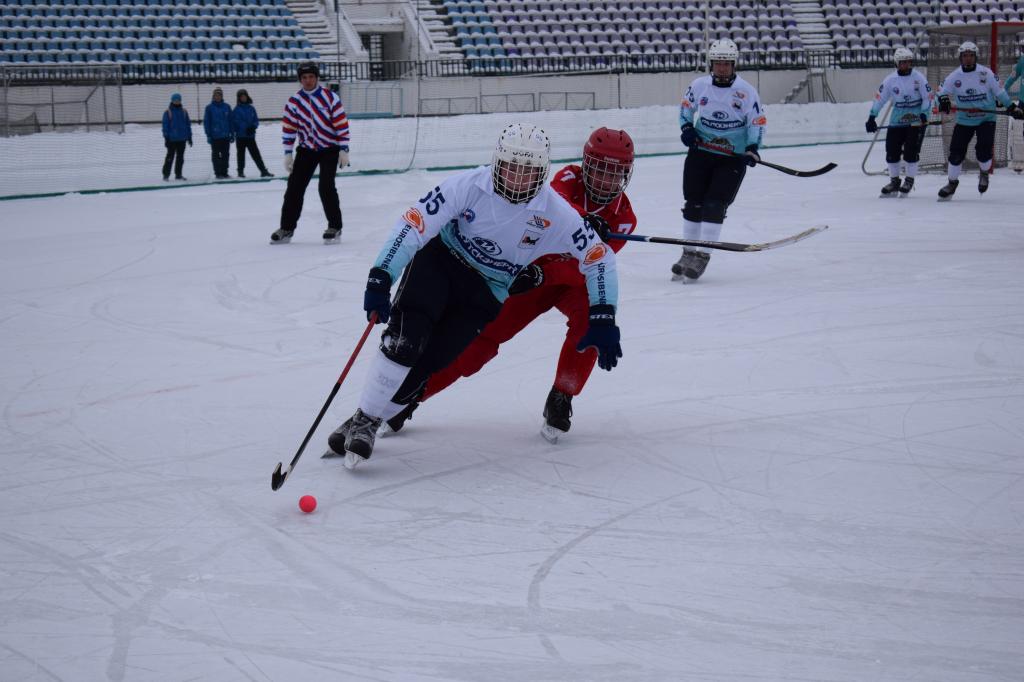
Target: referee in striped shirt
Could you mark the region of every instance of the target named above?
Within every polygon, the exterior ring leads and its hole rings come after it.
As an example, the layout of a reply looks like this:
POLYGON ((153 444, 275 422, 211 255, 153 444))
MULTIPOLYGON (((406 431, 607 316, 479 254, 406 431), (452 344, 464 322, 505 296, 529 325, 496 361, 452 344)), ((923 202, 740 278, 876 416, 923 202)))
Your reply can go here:
POLYGON ((286 103, 282 125, 282 133, 285 155, 284 164, 289 176, 281 212, 280 227, 271 236, 271 243, 282 244, 290 241, 302 210, 305 191, 314 173, 319 169, 319 194, 328 223, 322 237, 327 244, 339 240, 342 227, 342 216, 335 181, 337 169, 349 165, 349 129, 347 117, 340 98, 336 93, 319 85, 319 68, 314 62, 303 62, 298 69, 298 75, 302 88, 286 103))

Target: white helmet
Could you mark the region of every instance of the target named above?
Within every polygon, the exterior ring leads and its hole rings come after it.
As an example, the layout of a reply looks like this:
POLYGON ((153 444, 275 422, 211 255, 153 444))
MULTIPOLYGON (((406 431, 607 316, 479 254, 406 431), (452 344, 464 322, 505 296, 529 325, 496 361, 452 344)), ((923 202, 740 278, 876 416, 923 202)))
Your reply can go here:
POLYGON ((910 49, 903 47, 899 47, 894 52, 894 62, 897 66, 901 61, 913 61, 913 53, 910 49))
POLYGON ((959 46, 958 51, 958 56, 962 55, 967 52, 973 52, 977 58, 978 53, 978 49, 977 45, 973 42, 969 41, 965 41, 959 46))
POLYGON ((545 132, 537 126, 521 124, 510 124, 503 131, 496 146, 492 161, 492 178, 495 192, 510 202, 515 204, 528 202, 539 192, 546 180, 550 164, 550 142, 545 132))
POLYGON ((709 64, 715 61, 731 61, 735 65, 738 60, 739 52, 736 43, 730 39, 720 39, 713 42, 708 51, 708 60, 709 64))

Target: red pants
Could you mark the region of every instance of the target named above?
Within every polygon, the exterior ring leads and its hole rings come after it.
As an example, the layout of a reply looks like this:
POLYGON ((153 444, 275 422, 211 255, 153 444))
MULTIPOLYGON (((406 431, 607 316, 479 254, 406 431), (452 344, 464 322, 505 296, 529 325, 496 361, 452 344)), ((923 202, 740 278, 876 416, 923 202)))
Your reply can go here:
POLYGON ((526 293, 510 297, 505 301, 497 318, 488 324, 477 338, 447 367, 431 375, 421 400, 425 400, 461 378, 473 375, 498 354, 499 345, 512 338, 540 315, 555 307, 566 315, 568 328, 559 358, 554 385, 556 389, 573 396, 580 394, 596 363, 597 353, 593 347, 579 353, 575 348, 586 332, 589 322, 589 301, 585 282, 575 259, 561 259, 544 264, 544 284, 526 293))

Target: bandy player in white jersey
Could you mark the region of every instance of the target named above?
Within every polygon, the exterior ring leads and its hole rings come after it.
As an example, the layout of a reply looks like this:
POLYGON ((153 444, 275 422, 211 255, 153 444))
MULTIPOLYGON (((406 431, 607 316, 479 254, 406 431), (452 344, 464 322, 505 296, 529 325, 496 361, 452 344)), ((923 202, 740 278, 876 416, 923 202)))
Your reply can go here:
POLYGON ((949 200, 957 189, 962 165, 972 137, 977 136, 975 150, 980 169, 978 189, 979 193, 987 192, 992 164, 995 133, 995 115, 991 112, 997 102, 1005 106, 1011 106, 1010 98, 994 73, 988 68, 977 63, 978 49, 974 42, 966 41, 958 47, 960 66, 945 79, 939 90, 939 111, 946 114, 951 112, 955 100, 956 120, 950 143, 948 162, 948 184, 938 191, 939 200, 949 200))
POLYGON ((907 196, 913 188, 918 165, 920 149, 929 120, 932 103, 932 93, 925 77, 919 72, 912 69, 913 53, 905 47, 895 49, 894 60, 897 69, 884 79, 873 102, 865 127, 867 133, 875 133, 878 129, 876 117, 886 102, 892 100, 892 109, 886 134, 886 156, 891 180, 881 191, 883 197, 907 196), (900 177, 900 165, 901 155, 906 164, 906 177, 901 186, 900 177))
POLYGON ((599 366, 610 371, 622 355, 615 318, 618 286, 614 253, 573 207, 547 184, 550 142, 543 131, 533 126, 513 124, 503 130, 490 165, 456 174, 426 193, 396 224, 370 271, 363 306, 368 318, 375 313, 378 321, 388 323, 370 370, 355 414, 328 438, 331 451, 345 455, 345 465, 350 468, 370 457, 380 422, 396 415, 421 392, 428 377, 453 361, 497 315, 505 298, 535 284, 531 278, 516 276, 541 255, 566 253, 576 258, 585 280, 590 305, 588 329, 576 349, 597 348, 599 366), (402 279, 392 308, 389 289, 401 273, 402 279))

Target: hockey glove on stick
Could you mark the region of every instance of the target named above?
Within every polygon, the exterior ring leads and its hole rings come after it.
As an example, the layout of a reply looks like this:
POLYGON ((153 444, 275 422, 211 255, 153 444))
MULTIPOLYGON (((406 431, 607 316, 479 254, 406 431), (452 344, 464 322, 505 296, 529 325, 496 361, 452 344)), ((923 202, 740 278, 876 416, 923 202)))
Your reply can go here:
POLYGON ((598 364, 603 370, 611 371, 617 364, 617 359, 623 356, 620 344, 620 332, 614 321, 614 308, 610 305, 603 304, 590 306, 589 325, 587 331, 576 347, 581 352, 590 347, 596 348, 598 355, 598 364))
POLYGON ((544 280, 544 276, 543 269, 538 265, 531 263, 520 270, 512 282, 508 291, 510 295, 517 295, 525 293, 542 285, 544 280))
POLYGON ((692 124, 686 123, 681 128, 681 133, 680 138, 682 143, 689 148, 692 148, 695 144, 697 140, 697 134, 695 129, 692 124))
POLYGON ((1010 106, 1007 108, 1007 112, 1012 118, 1020 120, 1024 118, 1024 108, 1022 108, 1021 102, 1011 102, 1010 106))
POLYGON ((603 242, 607 242, 611 233, 611 228, 607 221, 601 216, 594 214, 590 214, 584 217, 584 221, 587 226, 588 227, 596 232, 603 242))
POLYGON ((758 146, 753 144, 747 147, 744 155, 743 156, 744 161, 748 167, 753 167, 761 161, 758 151, 758 146))
POLYGON ((951 101, 948 95, 939 95, 939 103, 938 107, 940 112, 947 114, 951 112, 951 101))
POLYGON ((374 266, 370 271, 364 295, 364 310, 367 314, 367 319, 370 320, 373 313, 377 313, 377 320, 385 324, 390 320, 391 305, 390 298, 391 276, 387 271, 374 266))
POLYGON ((878 129, 878 125, 876 121, 876 117, 874 115, 870 115, 865 124, 865 129, 867 133, 875 133, 878 129))
POLYGON ((922 126, 926 126, 930 125, 929 116, 925 113, 921 113, 920 118, 922 126))

